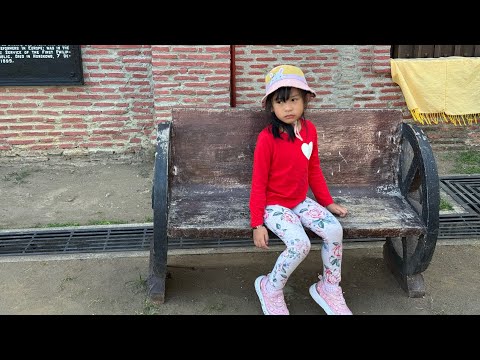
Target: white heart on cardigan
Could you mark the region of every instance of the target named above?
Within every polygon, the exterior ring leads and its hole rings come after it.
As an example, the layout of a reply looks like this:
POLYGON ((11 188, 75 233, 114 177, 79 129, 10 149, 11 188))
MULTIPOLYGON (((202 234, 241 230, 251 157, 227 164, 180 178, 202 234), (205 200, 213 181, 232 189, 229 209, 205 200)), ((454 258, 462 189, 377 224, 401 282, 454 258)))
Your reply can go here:
POLYGON ((310 159, 312 153, 313 147, 313 142, 308 143, 310 144, 303 143, 301 147, 301 149, 303 153, 306 157, 308 159, 310 159))

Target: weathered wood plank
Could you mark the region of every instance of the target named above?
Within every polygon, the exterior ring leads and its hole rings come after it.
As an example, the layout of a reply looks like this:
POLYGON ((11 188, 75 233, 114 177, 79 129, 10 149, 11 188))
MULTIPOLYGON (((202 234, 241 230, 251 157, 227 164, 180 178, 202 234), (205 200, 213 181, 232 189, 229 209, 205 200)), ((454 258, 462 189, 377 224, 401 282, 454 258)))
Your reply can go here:
POLYGON ((402 120, 401 113, 395 110, 375 110, 371 111, 347 110, 337 110, 331 111, 321 110, 309 111, 312 121, 317 127, 320 161, 326 179, 329 185, 342 184, 359 184, 370 185, 393 184, 396 180, 399 149, 400 124, 402 120))
MULTIPOLYGON (((219 239, 250 238, 252 234, 249 224, 249 211, 248 207, 249 187, 221 187, 210 185, 194 185, 192 186, 178 186, 172 190, 168 224, 169 222, 168 236, 172 238, 219 239)), ((366 187, 336 187, 332 189, 332 194, 339 204, 344 204, 349 210, 349 216, 339 219, 344 229, 344 236, 349 238, 360 237, 373 237, 408 236, 419 235, 425 232, 424 227, 414 212, 397 190, 380 187, 374 189, 366 187)))
MULTIPOLYGON (((183 184, 250 185, 253 156, 257 135, 269 121, 264 111, 245 109, 193 109, 179 108, 172 111, 173 122, 171 167, 170 172, 172 187, 183 184)), ((306 115, 317 126, 320 159, 328 184, 380 184, 393 183, 397 174, 396 167, 398 160, 398 137, 399 125, 403 119, 399 110, 388 110, 308 109, 306 115)))

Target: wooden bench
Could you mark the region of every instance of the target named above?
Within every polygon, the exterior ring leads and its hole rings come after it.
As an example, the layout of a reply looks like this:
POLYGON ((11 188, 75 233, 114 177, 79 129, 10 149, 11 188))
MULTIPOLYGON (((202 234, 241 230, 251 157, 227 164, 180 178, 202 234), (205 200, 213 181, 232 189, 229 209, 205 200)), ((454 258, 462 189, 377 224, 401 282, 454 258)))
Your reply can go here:
MULTIPOLYGON (((427 138, 418 126, 403 122, 401 112, 397 110, 331 109, 326 110, 308 109, 307 116, 317 127, 321 166, 334 200, 349 209, 349 216, 339 219, 343 227, 345 242, 372 238, 384 240, 383 255, 386 264, 410 297, 424 296, 425 288, 422 273, 428 267, 436 245, 439 222, 439 182, 435 160, 427 138)), ((230 246, 254 246, 249 221, 249 198, 254 147, 258 133, 270 121, 262 110, 228 108, 222 109, 178 108, 172 110, 172 122, 159 124, 152 199, 154 215, 154 234, 150 248, 150 262, 148 282, 148 296, 155 302, 163 303, 165 299, 165 280, 167 273, 167 250, 171 241, 211 247, 230 246)), ((313 243, 322 241, 314 234, 308 231, 313 243)))

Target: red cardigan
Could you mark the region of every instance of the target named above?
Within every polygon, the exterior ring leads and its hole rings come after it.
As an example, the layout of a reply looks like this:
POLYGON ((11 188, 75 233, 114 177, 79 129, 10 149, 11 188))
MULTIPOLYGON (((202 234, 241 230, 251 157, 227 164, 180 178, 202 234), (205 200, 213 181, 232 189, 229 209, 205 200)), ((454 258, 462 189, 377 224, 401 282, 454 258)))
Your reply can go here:
POLYGON ((280 205, 291 209, 306 199, 309 185, 317 202, 325 207, 333 202, 320 166, 316 128, 311 121, 305 119, 302 123, 302 128, 300 132, 303 142, 296 137, 294 142, 289 141, 287 133, 281 133, 281 139, 274 139, 270 125, 260 132, 257 139, 254 155, 250 200, 250 223, 252 227, 263 224, 264 209, 268 205, 280 205))

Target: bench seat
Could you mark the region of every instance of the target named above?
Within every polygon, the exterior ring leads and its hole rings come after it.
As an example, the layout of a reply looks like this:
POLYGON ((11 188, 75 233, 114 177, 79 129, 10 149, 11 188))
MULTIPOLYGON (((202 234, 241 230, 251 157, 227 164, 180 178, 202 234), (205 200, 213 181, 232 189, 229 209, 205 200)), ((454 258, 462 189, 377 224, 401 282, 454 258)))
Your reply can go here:
MULTIPOLYGON (((248 239, 252 237, 249 221, 249 187, 245 186, 222 187, 213 185, 196 184, 185 186, 176 186, 171 193, 167 235, 171 238, 184 239, 224 239, 243 238, 248 239)), ((352 187, 343 186, 331 187, 331 193, 336 202, 345 205, 349 211, 348 217, 342 218, 337 217, 343 226, 345 238, 418 236, 426 232, 425 228, 412 208, 400 194, 399 190, 391 189, 387 191, 364 186, 352 187)))

